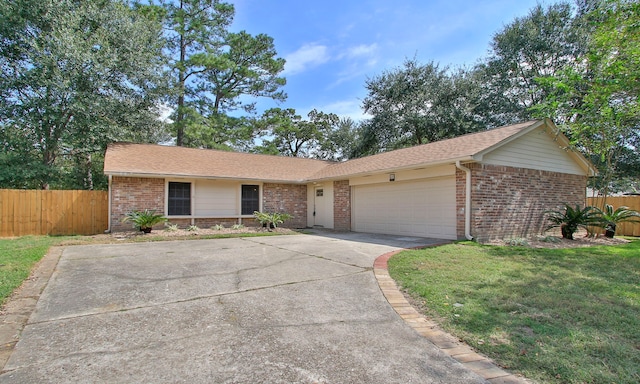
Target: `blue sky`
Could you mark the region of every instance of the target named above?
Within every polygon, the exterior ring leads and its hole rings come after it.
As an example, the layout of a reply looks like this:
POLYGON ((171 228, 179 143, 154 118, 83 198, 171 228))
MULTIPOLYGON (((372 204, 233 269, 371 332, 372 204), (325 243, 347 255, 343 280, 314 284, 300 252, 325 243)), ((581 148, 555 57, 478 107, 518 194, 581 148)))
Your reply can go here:
POLYGON ((260 101, 257 107, 260 111, 270 107, 293 108, 304 117, 312 108, 357 120, 364 117, 361 107, 362 100, 366 95, 365 80, 401 66, 405 59, 415 57, 421 63, 432 61, 453 67, 473 64, 487 54, 492 36, 517 17, 524 16, 539 0, 349 0, 271 0, 227 0, 235 5, 236 13, 231 31, 245 30, 253 35, 263 33, 273 37, 278 55, 288 60, 283 74, 288 81, 284 89, 288 96, 287 101, 280 104, 267 100, 260 101))

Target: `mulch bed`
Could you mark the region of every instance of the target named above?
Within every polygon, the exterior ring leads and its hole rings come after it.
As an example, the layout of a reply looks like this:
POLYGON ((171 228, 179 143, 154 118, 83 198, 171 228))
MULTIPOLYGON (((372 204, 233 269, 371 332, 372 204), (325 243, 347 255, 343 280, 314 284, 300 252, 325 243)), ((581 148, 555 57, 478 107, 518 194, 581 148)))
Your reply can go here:
POLYGON ((622 238, 608 238, 603 235, 591 236, 590 237, 586 231, 579 231, 574 234, 574 240, 565 239, 558 235, 542 236, 537 236, 533 238, 519 239, 509 239, 493 241, 488 243, 490 245, 499 245, 504 246, 511 245, 526 246, 534 248, 548 248, 552 249, 569 248, 575 248, 606 245, 621 245, 629 242, 630 241, 622 238), (526 244, 518 244, 522 241, 526 241, 526 244))

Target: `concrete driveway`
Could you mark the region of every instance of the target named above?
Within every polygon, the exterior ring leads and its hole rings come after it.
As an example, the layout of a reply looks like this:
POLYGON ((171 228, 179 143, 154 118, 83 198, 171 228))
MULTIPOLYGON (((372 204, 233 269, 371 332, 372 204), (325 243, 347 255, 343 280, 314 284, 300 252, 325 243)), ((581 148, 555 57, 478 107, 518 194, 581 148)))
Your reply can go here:
POLYGON ((485 381, 448 356, 404 323, 384 298, 372 272, 373 260, 383 253, 402 248, 424 245, 434 240, 375 235, 326 233, 322 235, 308 235, 66 247, 0 377, 2 383, 56 382, 187 383, 480 383, 485 381))

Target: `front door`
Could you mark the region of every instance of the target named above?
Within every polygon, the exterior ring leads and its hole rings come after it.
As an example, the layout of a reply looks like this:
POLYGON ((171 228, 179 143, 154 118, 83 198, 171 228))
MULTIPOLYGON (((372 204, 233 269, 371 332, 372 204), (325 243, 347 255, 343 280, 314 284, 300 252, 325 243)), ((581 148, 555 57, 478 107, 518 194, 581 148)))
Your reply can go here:
POLYGON ((320 187, 316 187, 314 192, 314 226, 319 226, 321 227, 325 226, 325 205, 324 188, 320 187))

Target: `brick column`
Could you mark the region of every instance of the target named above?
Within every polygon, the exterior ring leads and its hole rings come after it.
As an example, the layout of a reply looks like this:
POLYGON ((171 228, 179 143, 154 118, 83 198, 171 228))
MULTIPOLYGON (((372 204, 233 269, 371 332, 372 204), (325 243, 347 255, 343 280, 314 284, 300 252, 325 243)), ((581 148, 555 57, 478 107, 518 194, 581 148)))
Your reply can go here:
POLYGON ((333 188, 334 186, 334 229, 349 231, 351 230, 351 188, 348 180, 342 180, 340 181, 334 181, 333 188))

